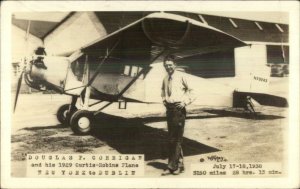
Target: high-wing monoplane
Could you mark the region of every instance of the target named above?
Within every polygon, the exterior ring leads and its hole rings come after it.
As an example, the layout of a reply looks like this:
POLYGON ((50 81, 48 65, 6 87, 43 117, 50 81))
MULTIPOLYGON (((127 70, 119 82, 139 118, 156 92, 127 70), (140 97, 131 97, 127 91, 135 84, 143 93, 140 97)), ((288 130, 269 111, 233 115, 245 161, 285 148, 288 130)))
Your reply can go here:
MULTIPOLYGON (((250 73, 244 75, 248 77, 247 82, 236 77, 229 78, 207 79, 193 74, 194 70, 189 69, 189 65, 185 65, 184 60, 188 57, 195 57, 206 54, 229 50, 247 45, 242 41, 230 35, 208 25, 189 18, 168 13, 152 13, 78 50, 68 57, 55 57, 40 55, 34 58, 26 67, 20 78, 16 98, 17 103, 22 76, 30 87, 41 90, 47 88, 72 97, 71 103, 61 106, 57 112, 57 118, 62 123, 70 125, 73 132, 77 134, 86 134, 90 132, 92 127, 93 117, 110 105, 115 102, 126 104, 128 102, 153 103, 161 103, 160 91, 163 77, 166 74, 163 67, 163 59, 166 55, 173 54, 182 70, 191 81, 193 91, 198 97, 194 104, 242 107, 249 108, 249 101, 253 99, 262 105, 286 107, 288 102, 285 98, 269 94, 260 89, 268 84, 268 79, 265 75, 250 73), (92 107, 101 103, 102 107, 92 112, 92 107), (215 99, 206 104, 208 98, 215 99), (98 100, 92 104, 90 99, 98 100), (239 85, 237 81, 243 81, 239 85)), ((197 61, 193 67, 197 69, 197 61)))

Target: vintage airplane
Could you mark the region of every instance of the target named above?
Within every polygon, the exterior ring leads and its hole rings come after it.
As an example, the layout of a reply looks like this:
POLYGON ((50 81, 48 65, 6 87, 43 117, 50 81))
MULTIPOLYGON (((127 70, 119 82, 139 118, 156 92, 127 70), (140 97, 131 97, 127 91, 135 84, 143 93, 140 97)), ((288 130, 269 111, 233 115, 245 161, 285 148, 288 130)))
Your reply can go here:
MULTIPOLYGON (((16 107, 23 74, 27 85, 33 88, 41 90, 45 87, 63 94, 72 96, 71 103, 61 106, 57 112, 57 117, 60 122, 69 125, 74 133, 81 135, 89 133, 92 128, 93 117, 114 102, 118 102, 126 107, 126 102, 155 103, 161 103, 160 93, 162 80, 166 73, 163 67, 163 58, 168 54, 172 54, 177 57, 176 61, 182 69, 188 67, 183 63, 186 57, 196 57, 201 55, 229 50, 239 47, 247 46, 244 42, 232 36, 217 29, 189 18, 169 13, 152 13, 80 49, 68 57, 37 56, 29 63, 19 79, 15 103, 16 107), (93 107, 103 102, 102 106, 94 112, 93 107), (92 104, 90 99, 98 100, 92 104)), ((193 91, 198 97, 194 104, 202 104, 213 106, 244 107, 249 109, 250 97, 262 105, 286 107, 288 102, 285 98, 261 92, 259 88, 253 86, 267 86, 269 80, 262 74, 256 75, 249 70, 248 81, 233 77, 229 78, 207 79, 199 77, 193 74, 193 70, 185 70, 184 74, 190 79, 193 91), (206 99, 215 99, 208 104, 206 99), (236 81, 242 81, 239 85, 236 81)))

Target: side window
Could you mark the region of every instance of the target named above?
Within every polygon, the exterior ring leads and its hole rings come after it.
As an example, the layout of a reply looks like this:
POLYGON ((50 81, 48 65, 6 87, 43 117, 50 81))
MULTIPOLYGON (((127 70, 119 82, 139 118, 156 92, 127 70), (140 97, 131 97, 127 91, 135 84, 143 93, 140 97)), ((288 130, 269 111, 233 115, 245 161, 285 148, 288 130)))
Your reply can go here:
POLYGON ((132 66, 131 71, 131 75, 129 76, 133 77, 137 76, 138 72, 138 67, 136 66, 132 66))
POLYGON ((84 66, 85 66, 81 59, 79 59, 71 63, 71 69, 73 73, 76 77, 78 81, 82 81, 84 73, 84 66))
MULTIPOLYGON (((132 65, 125 65, 124 68, 123 75, 129 76, 132 77, 136 77, 143 69, 143 68, 138 66, 132 65)), ((144 79, 144 74, 141 74, 139 77, 139 79, 144 79)))
POLYGON ((130 66, 129 65, 125 65, 123 74, 126 75, 130 75, 130 66))

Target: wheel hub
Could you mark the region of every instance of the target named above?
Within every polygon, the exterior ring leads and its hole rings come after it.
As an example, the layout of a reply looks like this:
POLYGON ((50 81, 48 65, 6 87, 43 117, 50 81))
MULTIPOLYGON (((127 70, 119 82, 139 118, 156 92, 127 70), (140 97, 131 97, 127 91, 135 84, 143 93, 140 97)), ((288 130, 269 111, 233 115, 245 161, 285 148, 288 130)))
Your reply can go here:
POLYGON ((67 110, 63 112, 63 117, 66 118, 68 113, 68 110, 67 110))
POLYGON ((78 127, 79 125, 80 129, 84 129, 82 130, 87 129, 88 129, 90 125, 90 120, 86 117, 81 117, 78 121, 78 127))

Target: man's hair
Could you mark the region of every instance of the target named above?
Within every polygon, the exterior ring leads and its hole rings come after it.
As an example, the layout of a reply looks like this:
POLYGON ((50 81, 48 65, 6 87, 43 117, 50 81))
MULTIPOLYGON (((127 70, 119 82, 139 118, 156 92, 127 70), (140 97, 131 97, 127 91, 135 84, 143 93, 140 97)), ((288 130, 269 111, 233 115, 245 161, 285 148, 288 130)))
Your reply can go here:
POLYGON ((175 65, 174 59, 175 61, 175 56, 172 54, 168 54, 170 55, 165 56, 164 60, 164 64, 168 61, 172 61, 175 65))

